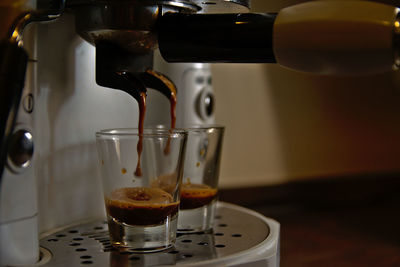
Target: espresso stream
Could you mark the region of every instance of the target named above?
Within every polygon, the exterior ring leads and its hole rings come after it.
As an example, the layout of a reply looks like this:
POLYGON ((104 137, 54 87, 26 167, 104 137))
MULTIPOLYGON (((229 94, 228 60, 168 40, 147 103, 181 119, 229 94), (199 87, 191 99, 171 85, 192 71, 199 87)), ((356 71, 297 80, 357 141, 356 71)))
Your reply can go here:
POLYGON ((139 103, 139 120, 138 124, 139 136, 139 140, 137 144, 137 148, 138 158, 137 164, 135 172, 134 171, 135 176, 139 177, 142 176, 141 161, 141 156, 143 148, 143 138, 144 124, 144 120, 146 109, 146 94, 147 93, 143 92, 140 94, 139 103))
MULTIPOLYGON (((138 160, 136 169, 134 173, 135 176, 140 177, 142 176, 141 161, 141 156, 143 148, 143 140, 144 122, 146 110, 146 97, 147 97, 146 93, 142 92, 139 99, 139 124, 138 128, 139 132, 139 140, 137 146, 138 160)), ((170 100, 170 109, 171 125, 171 129, 174 129, 176 124, 176 107, 177 101, 176 94, 177 92, 176 87, 172 81, 164 75, 160 73, 156 72, 152 70, 147 70, 146 73, 152 76, 157 79, 161 82, 169 89, 170 93, 169 102, 170 100)), ((170 138, 168 138, 166 146, 164 152, 165 154, 169 154, 170 150, 170 138)))

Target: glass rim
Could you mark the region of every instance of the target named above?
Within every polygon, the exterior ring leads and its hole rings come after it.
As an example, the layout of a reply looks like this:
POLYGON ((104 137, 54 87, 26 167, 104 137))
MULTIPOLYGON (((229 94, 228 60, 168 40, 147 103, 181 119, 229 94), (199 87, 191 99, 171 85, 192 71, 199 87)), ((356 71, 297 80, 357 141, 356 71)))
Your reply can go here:
POLYGON ((139 128, 117 128, 103 129, 96 132, 95 134, 97 138, 104 137, 114 137, 141 136, 146 138, 155 137, 169 137, 174 138, 183 137, 188 135, 188 131, 181 129, 158 128, 152 127, 144 127, 143 133, 139 133, 139 128))
POLYGON ((176 129, 189 130, 200 130, 213 129, 224 130, 225 128, 225 126, 217 124, 208 124, 203 125, 189 125, 182 127, 176 127, 176 129))
MULTIPOLYGON (((218 124, 189 124, 185 126, 178 126, 173 129, 186 131, 201 130, 206 130, 211 129, 224 130, 225 128, 225 126, 218 124)), ((169 126, 161 124, 159 125, 152 126, 155 128, 162 129, 169 129, 169 126)))

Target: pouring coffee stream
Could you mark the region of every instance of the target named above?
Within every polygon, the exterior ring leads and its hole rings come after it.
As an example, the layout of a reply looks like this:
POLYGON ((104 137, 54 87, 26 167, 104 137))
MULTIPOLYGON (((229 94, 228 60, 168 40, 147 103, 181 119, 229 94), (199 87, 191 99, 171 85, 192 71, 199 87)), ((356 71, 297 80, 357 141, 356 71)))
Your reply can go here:
POLYGON ((142 176, 141 161, 141 156, 143 148, 143 139, 144 121, 146 109, 146 97, 147 97, 146 93, 141 92, 143 93, 140 93, 140 97, 138 102, 139 106, 139 120, 138 124, 139 134, 139 140, 137 146, 138 159, 136 169, 134 173, 138 177, 142 176))
MULTIPOLYGON (((176 114, 177 94, 177 90, 175 85, 168 77, 163 74, 150 69, 145 72, 140 74, 141 80, 148 86, 159 91, 169 99, 170 105, 170 113, 171 129, 174 129, 176 125, 176 114)), ((164 151, 165 155, 169 154, 170 148, 170 143, 171 139, 169 137, 164 151)))
MULTIPOLYGON (((137 100, 139 107, 139 119, 138 123, 139 139, 137 146, 138 160, 134 175, 138 177, 142 176, 141 161, 141 155, 143 148, 143 142, 144 122, 146 111, 147 88, 151 88, 160 92, 169 99, 170 103, 171 125, 171 129, 175 128, 176 120, 176 114, 175 110, 177 101, 176 96, 177 92, 175 84, 170 79, 164 75, 151 69, 149 69, 144 72, 135 75, 125 71, 115 73, 126 81, 126 87, 122 88, 124 91, 128 93, 137 100)), ((170 139, 168 139, 165 149, 165 154, 169 154, 170 143, 170 139)))
MULTIPOLYGON (((99 85, 124 91, 134 98, 139 103, 139 120, 138 124, 139 134, 139 140, 137 145, 138 157, 138 162, 134 175, 138 177, 142 176, 142 171, 140 165, 143 142, 144 120, 145 119, 147 90, 149 88, 156 90, 168 98, 170 102, 171 124, 171 128, 175 128, 176 118, 175 110, 176 106, 176 96, 177 92, 175 84, 164 74, 157 72, 152 69, 153 59, 153 55, 152 51, 128 51, 116 44, 105 40, 96 43, 96 81, 99 85)), ((168 153, 170 140, 168 140, 164 153, 168 153)))
MULTIPOLYGON (((176 120, 176 112, 175 112, 177 100, 176 97, 177 90, 175 85, 169 78, 162 74, 153 70, 149 69, 145 72, 139 74, 139 78, 145 86, 156 90, 160 92, 168 98, 170 102, 171 129, 175 128, 176 120)), ((144 122, 146 107, 146 94, 142 92, 138 101, 139 103, 139 141, 137 146, 138 154, 138 160, 136 170, 134 174, 138 177, 142 176, 142 172, 140 163, 143 146, 143 138, 144 122)), ((165 149, 165 154, 169 154, 170 144, 170 138, 168 138, 167 143, 165 149)))

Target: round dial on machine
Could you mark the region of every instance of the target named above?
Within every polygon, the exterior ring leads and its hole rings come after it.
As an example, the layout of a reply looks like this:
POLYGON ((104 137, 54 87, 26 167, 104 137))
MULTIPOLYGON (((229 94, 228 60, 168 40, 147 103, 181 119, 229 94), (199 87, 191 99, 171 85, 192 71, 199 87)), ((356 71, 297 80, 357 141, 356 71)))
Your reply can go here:
POLYGON ((196 110, 198 115, 201 119, 205 121, 213 119, 214 112, 215 100, 214 94, 211 85, 211 77, 210 77, 206 80, 208 81, 206 85, 199 91, 196 102, 196 110))
POLYGON ((212 76, 210 66, 209 64, 187 64, 186 68, 182 73, 181 79, 182 83, 178 84, 178 89, 177 120, 177 124, 185 126, 190 125, 212 124, 215 123, 215 98, 212 85, 212 76))
POLYGON ((30 165, 31 160, 33 156, 33 152, 34 148, 33 139, 31 132, 27 130, 23 129, 19 129, 12 134, 9 146, 8 153, 8 160, 7 165, 12 172, 18 173, 22 171, 30 165))

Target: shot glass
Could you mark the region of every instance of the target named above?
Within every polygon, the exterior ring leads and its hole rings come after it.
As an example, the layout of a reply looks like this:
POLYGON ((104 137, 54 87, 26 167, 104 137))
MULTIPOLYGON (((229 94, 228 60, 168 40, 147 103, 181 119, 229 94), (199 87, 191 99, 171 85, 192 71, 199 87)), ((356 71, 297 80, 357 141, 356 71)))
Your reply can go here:
POLYGON ((176 237, 178 211, 180 198, 180 190, 183 171, 183 165, 187 136, 187 132, 180 130, 156 129, 144 129, 143 133, 139 133, 137 129, 112 129, 96 132, 96 144, 98 152, 101 178, 102 178, 103 190, 111 243, 115 246, 125 248, 135 252, 151 252, 160 251, 171 247, 175 243, 176 237))
POLYGON ((184 168, 184 173, 182 183, 180 205, 180 209, 178 221, 178 233, 211 232, 215 215, 215 209, 218 193, 218 181, 224 130, 224 126, 202 126, 185 128, 188 132, 188 139, 186 149, 184 168))

